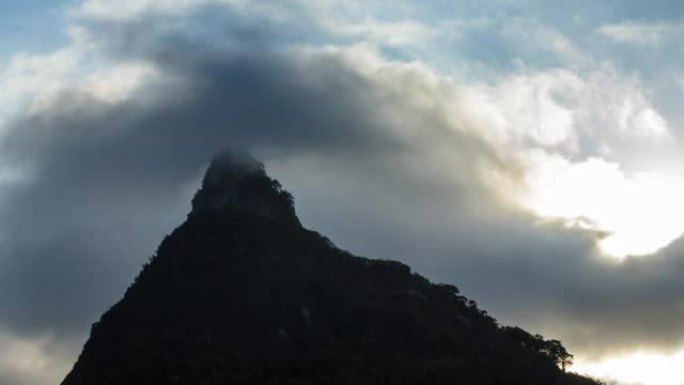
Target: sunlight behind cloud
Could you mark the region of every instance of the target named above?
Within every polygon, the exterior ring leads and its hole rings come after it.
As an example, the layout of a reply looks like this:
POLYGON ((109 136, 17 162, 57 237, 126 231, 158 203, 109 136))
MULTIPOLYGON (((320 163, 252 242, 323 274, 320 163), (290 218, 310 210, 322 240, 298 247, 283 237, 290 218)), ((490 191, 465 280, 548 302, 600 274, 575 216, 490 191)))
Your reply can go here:
POLYGON ((541 217, 563 219, 568 225, 581 227, 606 234, 599 242, 599 247, 603 253, 620 258, 630 255, 649 255, 666 246, 684 232, 684 208, 681 203, 681 197, 684 192, 684 181, 661 172, 646 172, 628 175, 615 163, 608 162, 600 158, 590 158, 582 162, 573 163, 562 157, 549 155, 543 152, 537 152, 530 157, 530 172, 526 178, 526 184, 529 190, 524 204, 541 217))
POLYGON ((670 355, 643 351, 638 351, 621 356, 611 357, 597 361, 576 361, 572 368, 573 371, 616 381, 621 384, 656 385, 679 385, 684 383, 684 351, 679 351, 670 355))

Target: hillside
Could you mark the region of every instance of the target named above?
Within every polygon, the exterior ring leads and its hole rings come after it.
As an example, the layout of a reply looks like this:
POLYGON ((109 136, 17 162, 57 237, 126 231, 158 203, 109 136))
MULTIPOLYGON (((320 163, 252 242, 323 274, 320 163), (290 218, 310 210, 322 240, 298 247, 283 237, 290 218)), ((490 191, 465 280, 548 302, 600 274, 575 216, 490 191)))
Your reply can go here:
POLYGON ((328 239, 302 226, 296 216, 291 195, 265 174, 264 166, 249 157, 225 153, 216 157, 208 170, 186 221, 165 238, 154 256, 119 301, 92 328, 89 340, 63 385, 202 384, 357 384, 473 384, 597 384, 592 380, 565 373, 559 368, 572 358, 558 341, 547 341, 515 327, 503 327, 461 294, 455 286, 433 284, 399 262, 361 258, 335 247, 328 239))

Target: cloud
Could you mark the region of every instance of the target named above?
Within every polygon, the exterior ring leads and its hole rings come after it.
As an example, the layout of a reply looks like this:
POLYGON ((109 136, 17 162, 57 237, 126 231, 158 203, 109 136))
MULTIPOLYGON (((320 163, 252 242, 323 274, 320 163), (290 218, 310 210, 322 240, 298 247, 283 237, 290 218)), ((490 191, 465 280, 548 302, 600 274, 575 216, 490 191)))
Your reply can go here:
POLYGON ((26 53, 18 53, 12 56, 4 68, 0 68, 0 86, 4 91, 0 96, 0 119, 4 120, 21 105, 30 102, 38 92, 48 92, 62 87, 67 79, 73 77, 82 53, 84 43, 76 29, 71 32, 72 44, 49 54, 33 55, 26 53))
POLYGON ((524 174, 520 193, 510 188, 516 182, 502 183, 502 178, 494 178, 491 184, 505 198, 511 199, 543 218, 561 219, 569 226, 577 226, 603 233, 599 245, 603 252, 616 256, 652 254, 677 238, 684 232, 684 223, 672 217, 672 212, 683 213, 677 195, 684 185, 675 175, 652 170, 625 171, 617 160, 605 160, 613 154, 612 146, 618 146, 622 143, 638 140, 658 146, 671 136, 668 124, 655 109, 638 77, 619 77, 612 69, 603 69, 588 73, 581 73, 564 69, 511 75, 493 84, 467 86, 461 93, 462 99, 481 116, 477 134, 487 138, 499 151, 517 157, 524 174))
POLYGON ((617 135, 651 140, 667 138, 669 131, 667 122, 653 107, 638 78, 618 77, 613 70, 600 70, 584 74, 568 70, 557 70, 516 74, 504 78, 498 83, 472 87, 473 99, 478 101, 474 108, 481 108, 489 127, 500 140, 516 146, 555 148, 569 152, 596 153, 596 149, 591 144, 612 143, 617 135))
POLYGON ((54 383, 55 379, 60 377, 68 368, 59 366, 69 361, 55 360, 55 356, 65 355, 69 357, 74 355, 74 351, 67 352, 68 348, 64 346, 54 346, 49 338, 18 338, 12 335, 0 332, 0 339, 3 349, 0 353, 0 380, 3 384, 20 385, 28 385, 54 383))
POLYGON ((105 0, 88 0, 79 4, 73 11, 77 15, 98 19, 128 20, 151 14, 162 14, 179 15, 202 6, 214 3, 219 4, 233 4, 238 5, 250 3, 250 0, 141 0, 123 0, 115 4, 105 0))
POLYGON ((109 103, 121 102, 129 97, 146 83, 154 81, 157 75, 150 64, 139 61, 119 62, 107 69, 103 69, 97 58, 101 55, 101 48, 84 27, 70 27, 69 32, 69 44, 53 52, 45 54, 37 54, 22 52, 12 56, 4 68, 0 68, 0 86, 5 90, 0 97, 0 124, 11 121, 15 114, 39 114, 50 107, 64 92, 77 93, 109 103))
POLYGON ((645 351, 641 351, 629 354, 607 359, 598 363, 578 363, 575 367, 584 372, 592 372, 596 375, 604 378, 608 378, 625 384, 630 383, 649 384, 653 383, 661 385, 676 385, 681 383, 681 378, 683 378, 682 367, 684 363, 684 352, 681 351, 671 355, 645 351))
POLYGON ((368 41, 393 45, 398 45, 413 44, 424 41, 437 35, 437 30, 429 27, 423 24, 411 21, 404 21, 386 22, 374 20, 366 20, 361 22, 355 21, 349 22, 329 20, 325 23, 326 27, 332 32, 344 35, 348 35, 368 41))
MULTIPOLYGON (((153 71, 166 81, 146 83, 146 90, 126 98, 107 99, 79 85, 56 94, 40 108, 9 124, 2 145, 5 164, 23 170, 23 180, 6 187, 1 208, 6 222, 2 223, 4 259, 0 262, 4 297, 0 320, 14 331, 29 334, 57 328, 63 334, 81 333, 107 303, 113 300, 164 233, 180 222, 194 185, 211 153, 234 145, 278 157, 301 153, 377 154, 410 153, 442 137, 463 149, 453 156, 466 162, 471 147, 487 150, 480 139, 451 129, 440 115, 423 114, 426 97, 443 86, 437 80, 423 82, 424 67, 383 61, 374 51, 358 47, 348 50, 293 53, 201 50, 190 57, 186 49, 157 50, 164 42, 150 51, 147 60, 156 65, 153 71), (351 65, 375 57, 377 74, 392 71, 383 78, 372 78, 351 65), (392 86, 380 87, 386 81, 401 81, 392 86), (429 128, 416 133, 416 124, 429 128), (408 91, 414 92, 415 99, 405 98, 408 91)), ((477 158, 497 161, 495 154, 482 152, 477 158)))
POLYGON ((607 254, 619 257, 630 255, 649 255, 668 245, 684 233, 684 208, 680 198, 684 190, 684 181, 672 176, 656 172, 641 173, 628 177, 617 163, 611 163, 599 158, 590 158, 585 161, 573 163, 559 157, 550 157, 542 152, 532 157, 527 183, 530 190, 526 204, 542 217, 564 218, 569 224, 606 233, 599 243, 599 247, 607 254))
POLYGON ((627 43, 645 45, 658 45, 666 34, 673 28, 673 25, 664 23, 643 23, 630 21, 621 23, 602 25, 597 31, 618 43, 627 43))
POLYGON ((571 68, 578 65, 585 65, 592 60, 577 44, 573 39, 557 29, 543 23, 522 18, 512 18, 506 20, 501 26, 499 32, 502 38, 510 42, 512 46, 516 46, 520 49, 514 54, 523 56, 532 55, 538 57, 555 58, 565 66, 571 68))

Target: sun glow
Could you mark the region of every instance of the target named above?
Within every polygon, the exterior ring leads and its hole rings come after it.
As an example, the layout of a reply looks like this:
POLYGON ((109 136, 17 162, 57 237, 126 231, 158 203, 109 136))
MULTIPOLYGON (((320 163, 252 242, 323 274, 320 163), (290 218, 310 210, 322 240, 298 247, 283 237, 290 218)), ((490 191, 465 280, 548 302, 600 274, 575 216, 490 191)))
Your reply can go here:
POLYGON ((583 162, 573 163, 561 157, 539 153, 530 158, 531 171, 526 178, 528 193, 523 203, 541 217, 563 219, 568 226, 580 227, 601 233, 598 246, 604 254, 620 258, 630 255, 639 256, 651 254, 666 246, 682 234, 684 230, 684 181, 662 173, 654 172, 644 172, 627 176, 617 163, 611 163, 599 158, 591 158, 583 162))
POLYGON ((635 352, 621 356, 611 357, 597 361, 586 361, 576 360, 572 370, 595 377, 609 379, 622 384, 657 385, 679 385, 684 383, 684 350, 670 355, 641 351, 635 352))

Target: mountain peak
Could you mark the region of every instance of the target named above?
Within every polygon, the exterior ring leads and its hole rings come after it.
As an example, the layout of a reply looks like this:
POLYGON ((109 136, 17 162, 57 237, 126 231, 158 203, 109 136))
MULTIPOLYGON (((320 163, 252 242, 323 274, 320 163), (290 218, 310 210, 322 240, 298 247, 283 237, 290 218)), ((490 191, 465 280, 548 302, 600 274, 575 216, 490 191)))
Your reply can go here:
POLYGON ((558 340, 549 341, 518 328, 503 327, 460 293, 454 285, 434 285, 399 262, 362 258, 335 247, 317 232, 304 229, 296 218, 290 194, 266 174, 262 164, 247 156, 225 152, 215 157, 193 202, 193 209, 186 221, 165 238, 154 256, 119 301, 94 324, 83 351, 62 385, 198 385, 295 385, 330 384, 334 385, 381 384, 406 385, 501 385, 553 384, 558 385, 600 385, 595 381, 561 371, 571 356, 558 340))
POLYGON ((213 157, 204 179, 203 184, 210 182, 215 182, 227 175, 239 176, 254 175, 266 175, 263 163, 255 159, 248 153, 232 151, 222 151, 213 157))
POLYGON ((284 190, 278 182, 267 175, 263 164, 245 153, 225 151, 215 155, 204 176, 201 189, 197 192, 192 201, 192 211, 190 215, 200 213, 230 211, 245 215, 250 215, 292 224, 301 225, 295 213, 292 195, 284 190))

